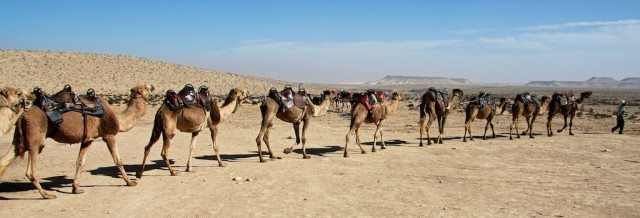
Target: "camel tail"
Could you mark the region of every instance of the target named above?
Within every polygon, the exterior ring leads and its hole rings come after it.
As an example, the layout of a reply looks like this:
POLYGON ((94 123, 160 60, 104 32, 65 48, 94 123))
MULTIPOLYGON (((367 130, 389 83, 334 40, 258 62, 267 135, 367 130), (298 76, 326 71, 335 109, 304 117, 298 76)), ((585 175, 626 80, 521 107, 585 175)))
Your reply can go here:
POLYGON ((27 150, 26 146, 24 142, 24 137, 25 139, 24 133, 22 129, 22 124, 23 116, 21 116, 17 121, 15 125, 14 136, 13 140, 12 145, 15 149, 14 148, 15 154, 15 156, 19 156, 24 159, 24 154, 25 154, 27 150))
POLYGON ((162 117, 162 110, 158 110, 158 111, 155 116, 154 120, 153 129, 152 127, 151 141, 155 141, 159 139, 161 135, 163 130, 162 117))
POLYGON ((427 114, 426 107, 426 102, 424 98, 421 101, 420 106, 419 104, 420 118, 425 118, 427 114))

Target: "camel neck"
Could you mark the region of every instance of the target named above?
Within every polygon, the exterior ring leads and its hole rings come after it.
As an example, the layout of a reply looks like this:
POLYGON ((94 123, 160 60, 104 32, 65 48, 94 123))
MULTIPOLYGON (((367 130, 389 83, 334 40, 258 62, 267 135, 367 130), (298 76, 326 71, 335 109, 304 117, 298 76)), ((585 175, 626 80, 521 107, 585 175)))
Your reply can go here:
POLYGON ((132 97, 132 98, 127 105, 127 108, 119 114, 118 118, 121 132, 125 132, 131 129, 134 125, 138 123, 141 117, 143 117, 146 113, 147 107, 146 100, 142 98, 138 98, 132 97))
POLYGON ((220 118, 220 122, 221 122, 227 118, 233 113, 236 111, 239 104, 238 99, 236 96, 229 96, 222 105, 219 110, 220 114, 219 113, 220 118))

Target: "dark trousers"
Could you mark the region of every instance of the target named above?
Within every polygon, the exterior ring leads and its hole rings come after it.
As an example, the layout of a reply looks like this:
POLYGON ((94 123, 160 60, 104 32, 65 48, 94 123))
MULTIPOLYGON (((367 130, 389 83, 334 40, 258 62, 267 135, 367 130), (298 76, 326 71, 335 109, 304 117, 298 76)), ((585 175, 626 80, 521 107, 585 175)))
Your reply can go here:
POLYGON ((618 116, 617 120, 617 124, 616 126, 612 128, 612 132, 613 132, 618 129, 619 129, 619 134, 622 134, 624 127, 624 119, 620 116, 618 116))

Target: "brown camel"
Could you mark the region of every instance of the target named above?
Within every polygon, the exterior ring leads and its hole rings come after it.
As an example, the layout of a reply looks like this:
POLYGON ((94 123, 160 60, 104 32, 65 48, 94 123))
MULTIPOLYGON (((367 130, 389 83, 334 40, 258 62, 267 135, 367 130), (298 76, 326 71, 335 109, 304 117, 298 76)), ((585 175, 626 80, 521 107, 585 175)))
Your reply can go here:
POLYGON ((423 145, 423 131, 426 131, 427 137, 427 145, 431 145, 431 139, 429 133, 429 127, 437 117, 438 123, 438 138, 434 141, 441 144, 443 143, 442 138, 442 134, 444 134, 444 128, 446 121, 446 119, 450 112, 455 110, 459 104, 460 99, 463 95, 463 91, 459 89, 452 89, 452 96, 448 103, 438 101, 437 97, 438 93, 433 90, 428 90, 422 97, 420 107, 420 118, 419 122, 420 130, 420 142, 419 146, 422 147, 423 145), (425 122, 428 114, 429 118, 428 122, 425 122))
POLYGON ((575 116, 577 110, 582 109, 587 99, 591 96, 592 92, 590 91, 580 93, 580 98, 574 101, 569 101, 564 105, 561 104, 562 100, 568 96, 564 94, 554 93, 552 97, 551 102, 549 105, 549 112, 547 120, 547 132, 548 136, 552 136, 553 134, 551 126, 552 118, 558 113, 562 113, 564 120, 564 124, 563 128, 557 130, 558 133, 562 132, 566 127, 569 126, 569 135, 574 135, 572 132, 572 128, 573 120, 575 116), (567 120, 568 116, 570 118, 569 125, 567 124, 567 120))
POLYGON ((273 153, 269 143, 269 136, 270 130, 273 126, 273 122, 276 117, 285 122, 293 124, 296 140, 295 144, 288 148, 284 149, 285 154, 292 152, 294 147, 302 142, 302 153, 304 159, 308 159, 311 157, 306 154, 306 131, 312 117, 316 117, 326 113, 331 104, 331 100, 334 98, 333 93, 329 91, 324 91, 323 100, 320 105, 315 105, 307 98, 307 106, 311 108, 302 109, 296 106, 288 107, 290 108, 281 109, 279 104, 272 98, 268 97, 265 99, 260 107, 262 117, 261 128, 256 140, 259 156, 259 161, 263 163, 267 161, 263 158, 261 140, 264 141, 269 153, 270 159, 276 159, 277 157, 273 153), (301 137, 300 136, 300 123, 303 122, 301 137))
POLYGON ((10 131, 18 119, 20 115, 24 112, 27 100, 33 100, 34 98, 30 93, 22 90, 10 87, 6 87, 0 90, 0 137, 10 131))
POLYGON ((488 105, 480 109, 478 101, 470 102, 467 106, 465 110, 465 132, 463 138, 463 142, 466 142, 467 134, 469 134, 469 138, 472 142, 474 140, 471 134, 471 123, 475 121, 475 119, 486 119, 487 121, 484 132, 483 139, 486 140, 486 133, 490 125, 494 139, 496 137, 492 121, 495 116, 500 115, 505 111, 508 104, 509 104, 509 100, 505 98, 500 98, 498 104, 495 104, 495 109, 488 105))
POLYGON ((512 122, 510 126, 510 140, 513 139, 512 135, 512 131, 515 127, 517 138, 520 138, 520 134, 517 126, 520 117, 525 117, 527 124, 527 129, 521 134, 525 135, 528 130, 530 138, 534 138, 532 131, 533 125, 537 117, 538 116, 545 113, 547 109, 551 99, 547 96, 542 96, 540 105, 539 105, 532 101, 529 101, 525 103, 524 98, 521 94, 517 94, 515 98, 514 103, 511 108, 512 118, 512 122))
MULTIPOLYGON (((62 114, 63 122, 57 127, 49 121, 43 110, 39 107, 30 107, 17 121, 12 145, 7 153, 0 162, 0 179, 4 173, 7 167, 19 156, 23 157, 27 151, 29 155, 26 176, 38 190, 44 199, 52 199, 57 197, 43 190, 36 174, 36 169, 38 161, 38 155, 44 147, 45 138, 51 138, 58 142, 68 144, 82 143, 80 149, 76 164, 76 171, 72 185, 74 194, 80 194, 84 192, 79 185, 79 180, 88 150, 93 141, 101 137, 105 142, 120 173, 128 186, 136 186, 136 182, 129 179, 124 169, 115 141, 115 137, 121 129, 119 120, 136 120, 140 117, 120 117, 104 99, 99 99, 104 107, 105 113, 101 118, 87 116, 84 121, 82 113, 73 111, 62 114)), ((142 116, 147 107, 147 100, 151 91, 153 91, 153 85, 138 85, 131 89, 131 99, 126 108, 140 110, 135 113, 126 113, 123 115, 136 116, 142 116)))
POLYGON ((359 129, 362 123, 371 123, 376 125, 376 129, 374 132, 374 140, 372 148, 372 152, 376 152, 376 147, 378 132, 380 132, 381 148, 379 149, 387 149, 383 137, 382 122, 392 114, 395 113, 400 106, 400 102, 404 100, 404 93, 394 92, 390 101, 374 105, 372 110, 370 113, 363 104, 357 103, 352 107, 351 114, 350 129, 346 136, 344 152, 344 157, 349 157, 348 153, 349 135, 355 131, 356 143, 359 147, 362 153, 365 154, 366 152, 362 147, 359 135, 359 129))
POLYGON ((136 177, 141 179, 148 156, 153 145, 159 140, 162 134, 163 146, 161 155, 172 176, 180 175, 179 171, 173 169, 168 156, 171 140, 175 135, 176 130, 182 132, 191 133, 191 137, 190 150, 186 168, 186 172, 192 172, 191 161, 196 145, 196 140, 199 133, 206 128, 209 128, 213 147, 219 166, 224 167, 226 164, 222 162, 219 153, 219 148, 216 142, 216 138, 219 130, 218 125, 229 117, 231 114, 236 112, 242 100, 248 96, 245 90, 234 88, 229 93, 223 104, 219 108, 217 100, 211 101, 210 105, 211 111, 209 112, 200 107, 188 107, 173 111, 164 103, 157 111, 154 121, 153 129, 149 143, 145 148, 143 161, 139 171, 137 172, 136 177))

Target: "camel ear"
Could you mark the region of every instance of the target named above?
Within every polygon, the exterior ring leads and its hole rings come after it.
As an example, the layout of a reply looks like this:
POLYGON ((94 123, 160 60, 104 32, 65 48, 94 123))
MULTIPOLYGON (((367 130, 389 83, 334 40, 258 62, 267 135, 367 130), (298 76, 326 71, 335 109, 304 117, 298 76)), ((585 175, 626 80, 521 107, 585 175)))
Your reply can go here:
POLYGON ((149 92, 153 92, 155 89, 155 87, 154 86, 150 84, 146 84, 146 87, 151 91, 149 92))

